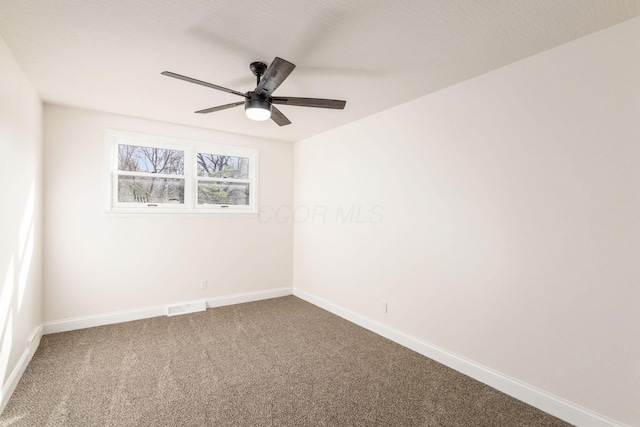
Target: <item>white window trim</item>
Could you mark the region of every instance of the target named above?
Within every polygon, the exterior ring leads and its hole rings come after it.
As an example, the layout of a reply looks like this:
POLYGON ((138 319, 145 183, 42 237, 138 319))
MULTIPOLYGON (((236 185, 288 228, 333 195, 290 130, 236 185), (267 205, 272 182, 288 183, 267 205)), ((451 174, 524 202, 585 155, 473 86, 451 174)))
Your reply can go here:
POLYGON ((188 214, 198 215, 233 216, 258 215, 258 169, 259 153, 257 149, 251 148, 137 133, 107 129, 105 135, 104 153, 105 183, 105 213, 121 216, 129 214, 137 216, 175 214, 181 216, 188 214), (184 198, 184 204, 171 204, 167 203, 145 204, 117 203, 117 178, 119 174, 133 176, 147 176, 185 179, 184 198), (140 172, 134 172, 118 173, 118 144, 124 144, 168 149, 184 151, 184 175, 159 174, 140 172), (249 183, 250 188, 249 205, 244 206, 224 205, 197 205, 197 184, 198 180, 207 181, 217 181, 249 183), (198 177, 196 156, 197 152, 249 158, 249 179, 245 180, 239 179, 198 177))

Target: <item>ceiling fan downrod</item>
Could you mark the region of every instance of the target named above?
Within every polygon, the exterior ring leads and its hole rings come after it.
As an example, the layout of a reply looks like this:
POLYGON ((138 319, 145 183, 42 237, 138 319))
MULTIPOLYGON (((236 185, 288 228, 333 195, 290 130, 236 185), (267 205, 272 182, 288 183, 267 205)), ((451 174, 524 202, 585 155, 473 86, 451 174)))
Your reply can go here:
POLYGON ((257 83, 255 84, 259 85, 261 78, 264 74, 267 68, 267 65, 261 62, 253 62, 250 64, 250 68, 252 72, 257 78, 257 83))

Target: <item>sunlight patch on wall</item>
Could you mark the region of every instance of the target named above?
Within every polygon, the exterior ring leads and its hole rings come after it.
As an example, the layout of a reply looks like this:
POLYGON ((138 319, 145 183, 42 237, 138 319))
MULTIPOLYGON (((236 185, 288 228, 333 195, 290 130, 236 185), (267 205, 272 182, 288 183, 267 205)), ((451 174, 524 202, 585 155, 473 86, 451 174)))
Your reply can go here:
POLYGON ((32 180, 30 191, 21 223, 19 235, 19 259, 18 294, 18 298, 17 311, 20 312, 24 298, 24 294, 26 290, 28 278, 33 257, 34 247, 35 243, 34 226, 35 192, 35 184, 32 180))
POLYGON ((20 261, 20 268, 18 280, 18 300, 17 311, 20 312, 24 298, 24 294, 27 286, 27 278, 28 280, 34 249, 34 231, 32 225, 27 240, 27 245, 20 261))
POLYGON ((19 231, 19 254, 23 255, 28 239, 28 235, 33 224, 33 218, 35 206, 35 183, 32 181, 30 188, 29 194, 22 219, 19 231))
POLYGON ((8 367, 8 363, 11 352, 13 345, 13 313, 11 309, 7 314, 8 320, 6 328, 3 332, 0 351, 0 378, 4 386, 6 377, 5 377, 8 367))
MULTIPOLYGON (((8 269, 0 297, 0 332, 4 331, 8 319, 11 313, 10 309, 13 296, 14 286, 14 257, 12 256, 9 263, 8 269)), ((4 347, 5 340, 3 337, 2 344, 4 347)))

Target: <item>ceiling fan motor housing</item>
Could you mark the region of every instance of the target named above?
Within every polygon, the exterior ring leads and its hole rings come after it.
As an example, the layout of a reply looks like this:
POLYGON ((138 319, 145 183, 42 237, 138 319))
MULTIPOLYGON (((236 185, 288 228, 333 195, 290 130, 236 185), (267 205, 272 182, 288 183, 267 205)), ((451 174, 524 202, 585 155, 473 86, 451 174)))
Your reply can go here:
POLYGON ((245 101, 245 113, 247 117, 253 120, 259 121, 263 121, 267 120, 271 117, 272 109, 272 105, 270 101, 270 97, 267 97, 263 95, 260 95, 254 92, 248 92, 245 101))
POLYGON ((257 108, 271 111, 271 103, 269 97, 259 95, 254 92, 247 92, 247 97, 245 101, 245 110, 252 108, 257 108))

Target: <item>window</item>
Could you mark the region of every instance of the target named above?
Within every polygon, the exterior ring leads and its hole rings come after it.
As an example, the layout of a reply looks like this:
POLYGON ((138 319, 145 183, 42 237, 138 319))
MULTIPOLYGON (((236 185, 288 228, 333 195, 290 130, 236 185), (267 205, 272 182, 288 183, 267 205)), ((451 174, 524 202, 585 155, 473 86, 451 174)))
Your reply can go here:
POLYGON ((185 181, 184 168, 185 152, 180 150, 128 144, 124 142, 117 144, 117 155, 118 167, 116 171, 117 199, 117 204, 178 205, 184 205, 185 181))
POLYGON ((109 164, 109 180, 108 191, 110 212, 148 213, 176 213, 180 212, 203 213, 257 213, 257 150, 247 148, 212 144, 136 134, 108 131, 106 136, 109 164))
POLYGON ((250 201, 249 158, 245 157, 223 156, 225 155, 197 152, 197 204, 202 206, 228 204, 237 206, 248 205, 250 201))

